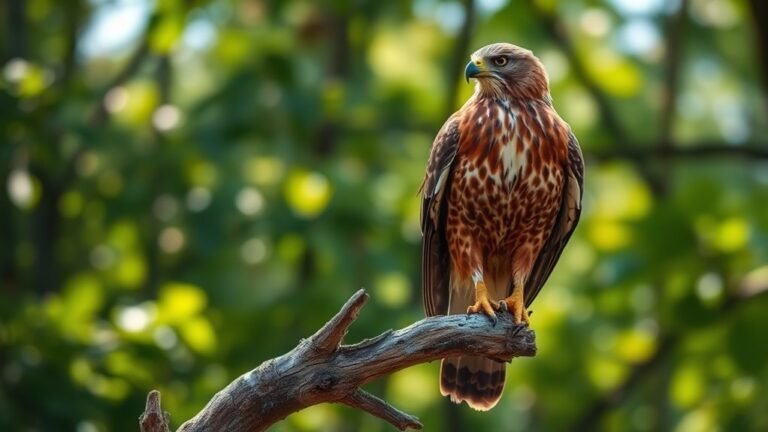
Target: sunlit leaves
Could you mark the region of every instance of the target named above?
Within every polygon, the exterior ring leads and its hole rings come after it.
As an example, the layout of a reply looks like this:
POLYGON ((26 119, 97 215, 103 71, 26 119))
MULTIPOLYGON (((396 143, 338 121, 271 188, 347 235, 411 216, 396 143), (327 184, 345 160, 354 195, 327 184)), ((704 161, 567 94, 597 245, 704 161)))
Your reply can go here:
POLYGON ((689 412, 684 416, 675 429, 675 432, 695 432, 715 429, 714 428, 716 422, 714 410, 703 407, 689 412))
POLYGON ((644 79, 637 67, 617 54, 603 49, 595 49, 590 52, 586 62, 596 81, 600 83, 604 87, 607 92, 619 97, 629 97, 637 94, 644 84, 644 79))
POLYGON ((150 46, 153 50, 161 54, 170 52, 174 47, 183 32, 184 24, 184 16, 180 13, 169 13, 162 17, 154 28, 149 40, 150 46))
POLYGON ((181 336, 191 349, 203 354, 209 354, 214 350, 217 344, 217 340, 214 329, 208 319, 201 314, 207 304, 207 297, 204 291, 195 285, 174 282, 164 285, 159 294, 158 309, 158 322, 172 325, 178 329, 181 336))
POLYGON ((375 298, 380 301, 384 305, 393 308, 402 308, 410 299, 412 291, 409 281, 404 274, 397 272, 389 272, 376 277, 373 284, 375 298))
POLYGON ((215 332, 210 322, 202 316, 198 316, 184 322, 179 325, 179 329, 182 336, 190 348, 201 354, 212 354, 217 346, 217 340, 215 332))
POLYGON ((314 218, 323 212, 332 196, 333 190, 329 181, 322 173, 300 170, 294 170, 288 177, 286 181, 284 191, 286 200, 291 209, 298 215, 305 218, 314 218))
POLYGON ((202 159, 194 158, 185 162, 185 173, 187 180, 191 185, 199 187, 205 187, 209 188, 216 184, 218 177, 218 168, 208 161, 202 159))
MULTIPOLYGON (((559 112, 563 117, 568 119, 568 123, 572 126, 577 136, 583 136, 582 132, 590 130, 598 119, 598 112, 595 103, 589 95, 582 89, 569 86, 567 89, 558 94, 553 103, 559 112)), ((580 142, 582 146, 590 147, 596 144, 582 138, 580 142)))
POLYGON ((292 430, 312 432, 319 431, 326 427, 331 428, 339 424, 340 420, 337 411, 327 404, 319 404, 300 411, 288 417, 288 421, 292 430))
POLYGON ((697 232, 705 246, 713 250, 724 253, 731 253, 743 251, 746 246, 749 239, 750 229, 747 221, 742 217, 736 216, 720 220, 715 219, 712 215, 704 214, 697 219, 695 225, 697 232))
POLYGON ((109 400, 118 401, 125 399, 130 391, 130 387, 126 381, 120 378, 112 378, 96 371, 86 358, 80 357, 73 360, 70 365, 69 372, 74 382, 86 388, 92 393, 96 395, 109 400))
POLYGON ((690 408, 702 398, 706 388, 704 372, 701 367, 696 364, 690 363, 679 366, 672 380, 670 392, 670 397, 673 403, 682 408, 690 408))
POLYGON ((649 190, 627 167, 615 166, 592 173, 592 181, 596 182, 591 188, 595 198, 594 205, 591 209, 593 217, 586 222, 587 235, 593 245, 600 249, 607 251, 615 251, 627 247, 633 239, 633 232, 627 222, 640 219, 648 213, 651 207, 652 201, 649 190))
POLYGON ((742 249, 746 244, 749 234, 749 227, 743 218, 733 217, 722 222, 716 229, 714 239, 714 246, 718 249, 724 252, 733 252, 742 249))
POLYGON ((439 396, 439 392, 435 391, 418 391, 415 389, 427 389, 432 388, 437 390, 436 379, 436 368, 430 364, 421 364, 395 373, 390 376, 388 382, 388 392, 391 397, 414 411, 419 411, 427 408, 430 404, 434 403, 439 396))
POLYGON ((595 217, 610 219, 638 219, 644 217, 650 210, 652 203, 652 198, 647 185, 626 165, 615 165, 603 168, 590 174, 590 182, 594 182, 590 189, 590 193, 596 197, 594 205, 591 211, 595 212, 595 217))
POLYGON ((284 165, 282 161, 275 157, 267 156, 253 157, 246 160, 243 165, 243 175, 245 179, 257 185, 266 186, 273 185, 280 180, 284 172, 284 165))
POLYGON ((207 303, 207 295, 198 287, 193 285, 181 283, 168 283, 162 289, 159 294, 158 304, 159 316, 159 320, 166 323, 177 324, 182 322, 200 313, 205 307, 207 303))
POLYGON ((649 329, 638 327, 623 332, 617 336, 615 350, 619 357, 626 362, 631 363, 637 363, 646 359, 654 352, 656 339, 656 334, 649 329))
MULTIPOLYGON (((106 356, 105 363, 105 368, 110 374, 123 377, 135 382, 140 382, 148 384, 152 383, 153 377, 150 370, 144 367, 137 367, 137 360, 131 352, 124 350, 116 350, 111 352, 106 356)), ((146 366, 144 362, 142 362, 142 366, 146 366)))
POLYGON ((592 244, 599 249, 606 251, 617 251, 626 247, 632 239, 632 231, 623 224, 615 221, 607 220, 602 221, 597 220, 589 226, 589 238, 592 244))
POLYGON ((40 95, 53 81, 53 74, 34 63, 32 63, 20 58, 10 60, 5 66, 3 70, 3 76, 4 80, 0 82, 0 88, 6 88, 15 94, 22 98, 29 98, 40 95))
POLYGON ((157 88, 151 83, 147 81, 135 81, 125 86, 120 100, 111 102, 114 112, 115 119, 120 123, 128 127, 135 127, 147 125, 149 124, 153 113, 159 101, 159 96, 157 92, 157 88))
POLYGON ((242 31, 228 28, 221 31, 218 36, 214 50, 214 54, 217 60, 231 67, 237 66, 247 60, 251 42, 246 34, 242 31))
POLYGON ((432 59, 436 53, 440 36, 436 27, 421 23, 412 23, 399 28, 387 26, 379 30, 371 44, 368 56, 372 71, 379 77, 385 86, 376 90, 396 92, 400 90, 408 90, 408 96, 419 102, 412 105, 413 109, 418 110, 424 117, 433 114, 439 107, 440 99, 436 97, 443 88, 439 71, 432 59))
POLYGON ((592 382, 597 388, 605 390, 615 387, 626 375, 627 369, 619 362, 603 356, 593 356, 588 360, 587 373, 592 382))
POLYGON ((127 221, 121 221, 113 226, 108 234, 107 251, 111 254, 105 263, 96 267, 108 271, 108 276, 116 282, 119 286, 131 289, 139 288, 146 275, 146 265, 145 258, 140 250, 139 229, 134 223, 127 221))
MULTIPOLYGON (((420 201, 418 191, 431 141, 451 103, 461 104, 474 91, 453 68, 456 43, 464 3, 448 1, 342 3, 160 0, 156 2, 85 2, 80 12, 59 1, 26 2, 24 55, 4 52, 0 81, 0 158, 7 161, 0 200, 0 257, 0 313, 0 381, 12 398, 0 399, 0 429, 128 430, 143 406, 146 390, 157 385, 174 420, 188 418, 238 372, 288 350, 331 316, 354 289, 369 287, 372 300, 352 329, 356 339, 419 319, 420 201), (126 80, 113 80, 143 39, 149 43, 148 55, 126 80), (87 30, 78 33, 71 71, 66 64, 70 19, 87 30), (319 151, 316 144, 331 123, 332 151, 319 151), (457 79, 457 101, 447 101, 447 79, 457 79), (38 286, 48 275, 59 282, 48 292, 38 286), (107 116, 94 122, 93 114, 103 108, 107 116)), ((531 307, 539 351, 537 358, 516 360, 509 366, 507 391, 498 408, 483 414, 455 410, 466 430, 569 430, 582 409, 623 383, 632 368, 653 357, 664 335, 677 332, 682 338, 596 429, 619 430, 766 430, 765 304, 720 312, 735 297, 755 294, 766 286, 766 167, 743 160, 658 158, 616 163, 590 158, 595 149, 649 151, 656 145, 665 76, 666 23, 681 2, 617 0, 509 2, 479 1, 467 52, 491 41, 507 40, 533 49, 549 71, 555 107, 583 143, 587 164, 583 219, 545 288, 531 307), (595 97, 530 5, 561 20, 581 62, 625 130, 627 139, 619 142, 607 126, 595 97), (667 193, 656 197, 638 171, 638 163, 662 179, 667 193)), ((749 1, 692 0, 681 38, 679 91, 671 139, 681 146, 719 139, 732 143, 762 140, 768 126, 755 55, 749 48, 754 28, 741 22, 749 16, 749 1)), ((447 429, 437 385, 437 363, 404 371, 372 390, 406 411, 416 410, 429 429, 447 429)), ((386 430, 380 420, 325 404, 289 417, 276 431, 386 430)))
POLYGON ((50 298, 46 303, 45 307, 50 318, 65 335, 87 342, 92 336, 91 323, 102 308, 105 301, 104 287, 96 276, 91 273, 82 273, 74 276, 68 280, 61 294, 50 298))
POLYGON ((382 29, 372 43, 369 57, 374 73, 389 81, 400 83, 407 86, 415 86, 434 85, 422 77, 437 75, 429 56, 435 49, 438 35, 435 28, 422 24, 411 24, 402 29, 388 28, 382 29))

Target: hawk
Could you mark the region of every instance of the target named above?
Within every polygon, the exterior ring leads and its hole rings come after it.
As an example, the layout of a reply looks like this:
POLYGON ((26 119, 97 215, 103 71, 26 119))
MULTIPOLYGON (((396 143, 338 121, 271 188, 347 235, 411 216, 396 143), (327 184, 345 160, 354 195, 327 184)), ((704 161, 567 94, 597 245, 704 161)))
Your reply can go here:
MULTIPOLYGON (((465 70, 465 79, 476 79, 475 91, 469 100, 444 123, 433 143, 422 188, 421 224, 423 236, 422 265, 422 286, 425 312, 428 316, 464 313, 483 313, 495 320, 497 311, 508 310, 516 323, 529 322, 527 309, 549 277, 580 217, 583 179, 583 158, 577 141, 568 124, 559 117, 552 104, 546 72, 542 64, 529 50, 508 43, 495 43, 474 52, 465 70)), ((494 407, 502 395, 506 364, 479 356, 444 358, 441 364, 440 392, 456 403, 466 402, 473 409, 485 411, 494 407)))

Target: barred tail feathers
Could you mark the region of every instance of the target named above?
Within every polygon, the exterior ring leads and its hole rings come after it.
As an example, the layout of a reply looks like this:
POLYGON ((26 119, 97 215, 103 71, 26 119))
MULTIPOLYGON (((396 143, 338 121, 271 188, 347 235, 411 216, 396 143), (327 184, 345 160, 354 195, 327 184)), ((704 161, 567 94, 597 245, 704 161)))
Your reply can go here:
POLYGON ((471 356, 444 358, 441 364, 440 391, 443 396, 449 396, 452 402, 458 403, 465 402, 472 408, 479 411, 487 411, 494 407, 501 397, 504 386, 506 364, 482 357, 471 356))
MULTIPOLYGON (((456 403, 466 402, 471 408, 480 411, 487 411, 494 407, 498 402, 503 392, 505 381, 506 364, 488 358, 476 356, 447 357, 441 361, 440 382, 440 391, 443 396, 449 396, 451 400, 456 403)), ((451 289, 448 314, 457 314, 466 313, 467 308, 474 303, 474 288, 471 281, 456 281, 451 278, 451 289)), ((506 297, 506 290, 499 292, 494 288, 508 285, 492 282, 494 286, 488 286, 492 298, 499 299, 506 297)))

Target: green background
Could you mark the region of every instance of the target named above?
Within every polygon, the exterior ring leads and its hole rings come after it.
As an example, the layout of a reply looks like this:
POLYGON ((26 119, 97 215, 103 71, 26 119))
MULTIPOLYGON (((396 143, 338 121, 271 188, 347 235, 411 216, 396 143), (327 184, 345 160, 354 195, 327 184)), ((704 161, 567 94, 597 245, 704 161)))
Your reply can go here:
MULTIPOLYGON (((195 414, 217 390, 242 373, 289 350, 322 325, 355 290, 365 286, 372 297, 348 336, 350 343, 421 319, 419 189, 431 141, 441 124, 473 91, 461 78, 469 53, 489 42, 510 41, 534 50, 548 68, 555 108, 572 126, 584 148, 587 170, 582 221, 546 287, 532 307, 539 355, 509 365, 505 395, 493 411, 479 414, 438 396, 438 363, 419 365, 372 383, 366 388, 422 420, 429 431, 489 430, 726 431, 768 430, 768 101, 768 11, 763 0, 376 1, 3 0, 0 13, 0 429, 32 431, 135 431, 148 390, 158 388, 175 427, 195 414)), ((339 405, 320 405, 293 415, 273 428, 277 431, 386 431, 388 423, 339 405)))

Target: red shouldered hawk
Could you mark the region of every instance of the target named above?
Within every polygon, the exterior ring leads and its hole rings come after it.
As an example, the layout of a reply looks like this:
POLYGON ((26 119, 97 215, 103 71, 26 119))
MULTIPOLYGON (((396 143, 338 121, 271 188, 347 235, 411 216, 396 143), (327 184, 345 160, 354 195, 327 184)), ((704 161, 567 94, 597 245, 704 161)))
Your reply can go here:
MULTIPOLYGON (((477 80, 474 94, 443 126, 434 140, 422 189, 422 284, 425 310, 428 316, 464 313, 484 313, 495 319, 495 311, 508 310, 517 322, 529 322, 527 309, 547 280, 577 224, 581 210, 583 163, 580 147, 568 124, 561 119, 553 107, 549 92, 548 79, 542 63, 528 50, 506 43, 495 43, 475 52, 465 70, 465 78, 477 80)), ((457 403, 465 401, 474 409, 487 410, 495 406, 502 394, 505 378, 505 364, 478 355, 442 359, 440 391, 457 403)))

